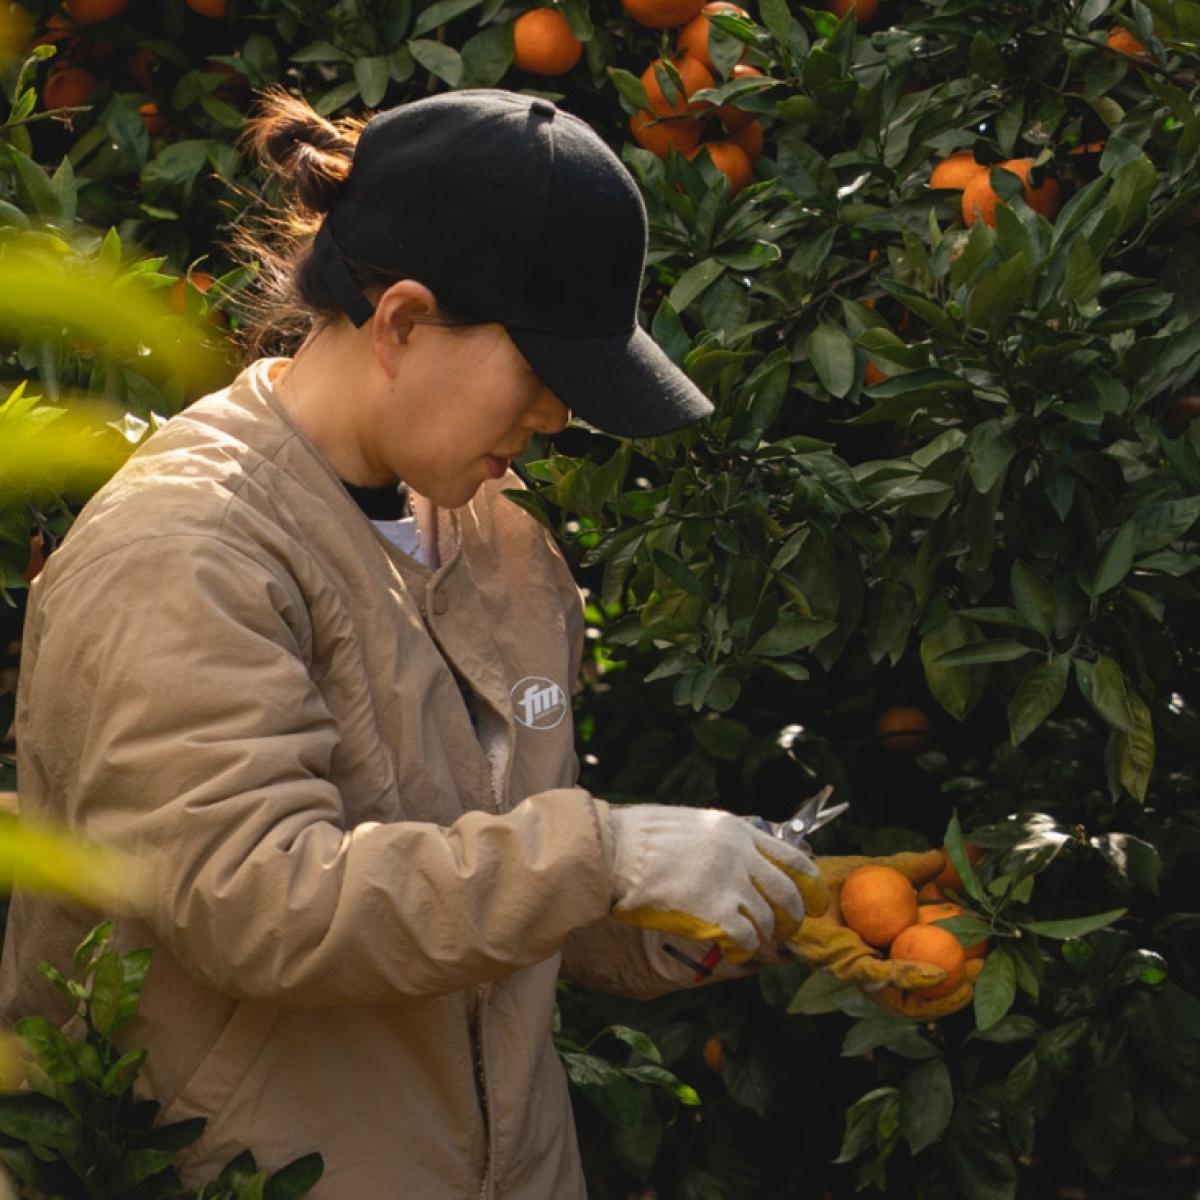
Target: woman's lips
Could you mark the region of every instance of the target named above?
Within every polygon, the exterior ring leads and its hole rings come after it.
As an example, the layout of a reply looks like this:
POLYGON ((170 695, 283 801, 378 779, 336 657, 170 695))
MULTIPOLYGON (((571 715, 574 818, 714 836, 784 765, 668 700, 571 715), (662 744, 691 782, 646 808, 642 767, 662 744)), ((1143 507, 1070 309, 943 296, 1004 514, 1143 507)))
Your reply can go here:
POLYGON ((498 479, 503 477, 509 469, 510 460, 506 458, 499 458, 488 454, 485 458, 489 471, 492 477, 498 479))

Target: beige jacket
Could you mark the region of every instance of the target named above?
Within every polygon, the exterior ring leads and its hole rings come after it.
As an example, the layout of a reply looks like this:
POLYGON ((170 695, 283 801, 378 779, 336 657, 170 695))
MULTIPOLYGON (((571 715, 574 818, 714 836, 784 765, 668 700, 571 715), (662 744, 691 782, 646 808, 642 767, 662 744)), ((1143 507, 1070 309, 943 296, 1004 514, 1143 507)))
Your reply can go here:
MULTIPOLYGON (((181 1161, 186 1182, 206 1178, 244 1146, 270 1168, 317 1149, 327 1165, 314 1199, 488 1197, 560 1200, 585 1193, 563 1069, 550 1040, 559 969, 589 985, 647 997, 690 982, 645 936, 609 918, 611 850, 606 806, 578 787, 569 699, 583 644, 580 596, 548 534, 500 490, 520 485, 514 476, 485 486, 465 509, 437 513, 442 565, 433 573, 398 552, 371 525, 273 395, 270 379, 283 360, 264 360, 160 429, 89 504, 31 591, 17 711, 21 807, 138 848, 144 859, 164 862, 146 921, 118 920, 118 946, 155 951, 139 1015, 121 1040, 149 1048, 143 1089, 164 1104, 161 1120, 207 1117, 206 1135, 181 1161), (476 734, 451 668, 471 689, 480 725, 476 734)), ((72 947, 97 916, 16 894, 0 974, 0 1016, 54 1011, 55 996, 36 975, 40 958, 68 964, 72 947)))

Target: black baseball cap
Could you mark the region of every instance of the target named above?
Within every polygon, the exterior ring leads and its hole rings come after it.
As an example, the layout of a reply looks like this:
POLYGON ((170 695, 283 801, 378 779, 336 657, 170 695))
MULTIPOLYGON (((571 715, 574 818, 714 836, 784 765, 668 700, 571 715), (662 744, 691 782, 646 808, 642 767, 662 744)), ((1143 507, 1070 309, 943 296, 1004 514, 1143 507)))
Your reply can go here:
POLYGON ((647 214, 634 180, 617 157, 586 123, 545 100, 493 88, 442 93, 379 113, 362 129, 347 182, 316 234, 315 264, 341 309, 360 327, 374 312, 349 264, 357 261, 425 283, 449 310, 471 320, 502 324, 542 382, 568 407, 595 427, 621 436, 644 437, 670 432, 712 414, 713 405, 636 322, 647 242, 647 214))

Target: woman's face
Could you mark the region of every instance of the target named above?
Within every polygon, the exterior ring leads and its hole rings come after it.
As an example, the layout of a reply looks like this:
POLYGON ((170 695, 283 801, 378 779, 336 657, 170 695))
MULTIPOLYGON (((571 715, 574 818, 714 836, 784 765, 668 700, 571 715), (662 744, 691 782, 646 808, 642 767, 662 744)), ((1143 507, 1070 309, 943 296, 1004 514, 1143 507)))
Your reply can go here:
POLYGON ((571 413, 538 379, 503 327, 497 324, 463 327, 416 323, 408 333, 387 392, 377 402, 371 439, 363 448, 373 467, 406 481, 416 492, 443 507, 458 507, 468 502, 485 480, 502 477, 512 459, 524 453, 535 431, 558 432, 567 424, 571 413))

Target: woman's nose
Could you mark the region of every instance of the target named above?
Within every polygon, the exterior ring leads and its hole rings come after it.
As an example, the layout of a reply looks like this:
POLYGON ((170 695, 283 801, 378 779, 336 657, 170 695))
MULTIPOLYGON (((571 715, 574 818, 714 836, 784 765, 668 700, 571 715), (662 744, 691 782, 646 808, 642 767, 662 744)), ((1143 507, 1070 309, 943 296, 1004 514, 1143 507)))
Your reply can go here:
POLYGON ((568 424, 571 416, 570 410, 551 393, 547 390, 544 394, 543 402, 539 405, 538 418, 538 428, 549 434, 556 434, 562 431, 568 424))

